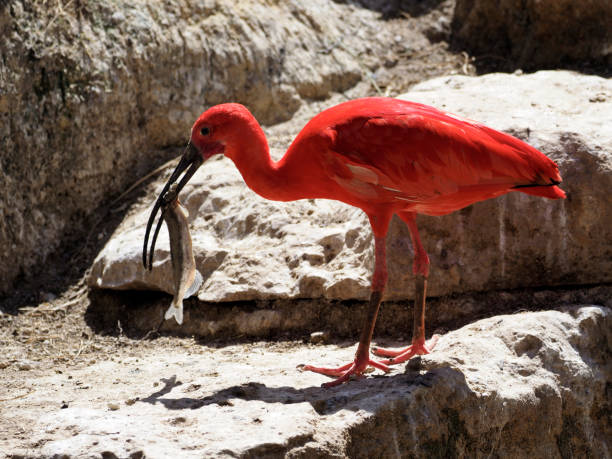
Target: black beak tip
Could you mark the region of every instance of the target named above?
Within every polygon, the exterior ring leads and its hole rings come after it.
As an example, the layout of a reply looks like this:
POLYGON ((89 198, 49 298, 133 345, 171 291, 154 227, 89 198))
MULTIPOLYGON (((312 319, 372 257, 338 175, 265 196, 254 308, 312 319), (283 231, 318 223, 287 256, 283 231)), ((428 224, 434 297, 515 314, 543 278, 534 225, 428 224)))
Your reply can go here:
POLYGON ((156 239, 160 229, 163 213, 164 197, 172 185, 174 184, 172 195, 176 196, 196 171, 203 162, 203 158, 197 149, 190 141, 177 166, 166 183, 157 199, 149 218, 145 233, 143 248, 143 265, 146 270, 152 270, 152 265, 156 239), (150 250, 148 252, 148 242, 155 217, 162 208, 162 214, 155 229, 151 244, 150 250), (186 170, 185 174, 181 179, 178 184, 175 184, 181 174, 186 170))

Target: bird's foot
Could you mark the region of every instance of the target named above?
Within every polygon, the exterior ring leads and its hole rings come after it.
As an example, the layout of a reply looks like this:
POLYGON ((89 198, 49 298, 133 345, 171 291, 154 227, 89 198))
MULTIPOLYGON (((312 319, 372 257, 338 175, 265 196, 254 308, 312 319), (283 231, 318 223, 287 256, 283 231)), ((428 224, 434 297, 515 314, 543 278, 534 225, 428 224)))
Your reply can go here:
POLYGON ((301 371, 310 371, 333 377, 338 377, 333 381, 322 384, 322 387, 327 388, 333 387, 341 384, 347 381, 353 377, 362 377, 372 366, 388 373, 391 369, 385 364, 369 359, 361 360, 356 359, 355 361, 337 368, 331 368, 317 367, 310 365, 298 365, 298 369, 301 371))
POLYGON ((427 341, 423 340, 414 340, 412 345, 402 350, 394 350, 372 347, 372 351, 375 355, 385 357, 390 357, 392 358, 383 360, 380 362, 385 365, 390 365, 402 363, 417 355, 429 354, 433 349, 438 341, 439 335, 433 335, 431 339, 427 341))

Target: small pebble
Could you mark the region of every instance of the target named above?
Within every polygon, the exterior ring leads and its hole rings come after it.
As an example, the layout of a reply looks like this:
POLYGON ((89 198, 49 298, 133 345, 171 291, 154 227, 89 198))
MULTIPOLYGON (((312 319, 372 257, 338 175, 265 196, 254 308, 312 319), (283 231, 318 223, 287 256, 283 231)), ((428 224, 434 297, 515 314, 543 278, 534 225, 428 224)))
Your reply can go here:
POLYGON ((17 368, 20 370, 24 371, 28 371, 33 369, 33 366, 31 362, 27 361, 22 361, 17 363, 17 368))
POLYGON ((111 20, 113 24, 117 24, 122 22, 126 19, 124 14, 122 12, 118 11, 117 11, 113 13, 111 17, 111 20))
POLYGON ((593 103, 598 102, 606 102, 607 98, 605 93, 598 93, 598 94, 594 96, 589 98, 589 102, 593 103))
POLYGON ((41 298, 43 301, 50 302, 54 301, 57 297, 56 295, 50 292, 45 292, 41 294, 41 298))
POLYGON ((113 402, 109 402, 107 405, 110 410, 115 411, 119 409, 120 408, 119 404, 113 402))
POLYGON ((415 371, 419 371, 424 368, 423 367, 423 363, 420 355, 418 355, 409 360, 406 366, 406 370, 415 371))
POLYGON ((329 337, 328 333, 321 331, 317 331, 319 332, 315 332, 311 333, 310 338, 310 342, 313 344, 323 344, 327 342, 329 337))

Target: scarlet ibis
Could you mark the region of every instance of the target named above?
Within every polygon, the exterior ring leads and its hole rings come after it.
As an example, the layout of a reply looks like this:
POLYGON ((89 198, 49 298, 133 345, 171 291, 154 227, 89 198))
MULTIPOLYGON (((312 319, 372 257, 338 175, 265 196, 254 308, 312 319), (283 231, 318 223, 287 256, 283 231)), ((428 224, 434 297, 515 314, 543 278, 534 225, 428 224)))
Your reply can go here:
MULTIPOLYGON (((223 154, 233 161, 248 186, 266 199, 281 201, 320 198, 338 200, 362 209, 368 215, 374 237, 375 262, 369 303, 354 361, 338 368, 323 368, 307 365, 302 368, 337 378, 323 386, 334 386, 360 375, 370 366, 388 372, 390 364, 401 363, 415 355, 429 353, 435 344, 436 336, 426 343, 424 321, 426 288, 430 262, 419 236, 415 218, 417 213, 435 216, 447 214, 477 202, 515 191, 553 199, 564 198, 566 194, 557 186, 561 181, 557 165, 536 149, 517 139, 473 121, 461 118, 425 105, 391 98, 364 98, 346 102, 324 110, 307 123, 278 162, 271 159, 265 135, 255 118, 243 105, 232 103, 217 105, 205 111, 193 124, 190 141, 178 165, 162 191, 149 218, 143 247, 143 263, 147 268, 147 247, 150 230, 168 188, 186 171, 178 185, 179 191, 202 163, 215 154, 223 154), (372 334, 387 280, 385 240, 390 220, 395 213, 407 224, 414 248, 414 271, 416 288, 412 345, 400 351, 375 349, 375 353, 388 359, 377 361, 369 357, 372 334)), ((148 255, 153 256, 153 243, 148 255)))

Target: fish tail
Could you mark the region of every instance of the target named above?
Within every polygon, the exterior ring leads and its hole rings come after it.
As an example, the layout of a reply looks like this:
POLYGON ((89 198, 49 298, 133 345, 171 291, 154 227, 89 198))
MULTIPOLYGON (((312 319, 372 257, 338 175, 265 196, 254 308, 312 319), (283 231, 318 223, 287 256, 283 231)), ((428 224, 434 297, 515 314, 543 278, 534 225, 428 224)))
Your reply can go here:
POLYGON ((173 317, 180 326, 183 322, 183 305, 181 301, 180 304, 176 304, 174 300, 173 300, 170 306, 166 312, 164 317, 167 321, 173 317))

